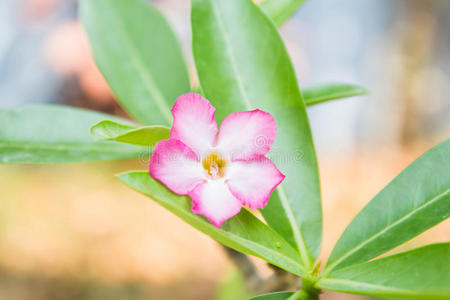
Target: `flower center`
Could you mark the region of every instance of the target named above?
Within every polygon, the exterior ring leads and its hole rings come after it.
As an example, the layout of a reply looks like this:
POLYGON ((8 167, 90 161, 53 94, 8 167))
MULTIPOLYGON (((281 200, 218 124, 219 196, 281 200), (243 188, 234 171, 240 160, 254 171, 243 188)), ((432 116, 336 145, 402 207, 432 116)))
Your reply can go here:
POLYGON ((226 164, 226 160, 216 152, 214 152, 209 155, 203 160, 202 165, 207 174, 207 176, 211 179, 218 179, 223 178, 225 174, 226 164))

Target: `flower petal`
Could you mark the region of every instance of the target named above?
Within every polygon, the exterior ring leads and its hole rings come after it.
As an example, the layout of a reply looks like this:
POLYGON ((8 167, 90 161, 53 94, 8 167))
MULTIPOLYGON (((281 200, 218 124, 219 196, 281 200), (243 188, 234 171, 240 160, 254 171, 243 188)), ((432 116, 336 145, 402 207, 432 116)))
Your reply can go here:
POLYGON ((226 117, 223 121, 220 127, 217 143, 217 148, 231 160, 236 159, 250 159, 257 156, 266 154, 270 149, 274 141, 276 134, 276 124, 274 118, 268 113, 258 110, 249 111, 233 113, 226 117))
POLYGON ((266 205, 273 190, 283 181, 285 177, 276 167, 271 160, 263 156, 257 158, 252 160, 236 160, 231 163, 227 172, 228 179, 226 182, 229 187, 232 194, 241 201, 242 205, 247 205, 252 209, 264 208, 266 205))
POLYGON ((156 144, 155 149, 150 161, 149 168, 150 175, 163 183, 171 190, 177 194, 183 195, 187 194, 199 184, 205 181, 202 167, 195 153, 190 148, 180 141, 175 139, 171 139, 161 141, 156 144))
POLYGON ((201 184, 196 187, 189 194, 193 201, 192 204, 192 210, 194 213, 203 215, 219 229, 223 222, 235 215, 240 211, 242 205, 231 193, 228 187, 223 180, 212 180, 201 184))
POLYGON ((189 93, 178 97, 171 111, 174 118, 173 125, 170 133, 170 137, 181 141, 193 150, 199 157, 199 158, 204 157, 214 144, 218 130, 214 115, 215 109, 209 102, 208 100, 197 94, 193 93, 189 93))

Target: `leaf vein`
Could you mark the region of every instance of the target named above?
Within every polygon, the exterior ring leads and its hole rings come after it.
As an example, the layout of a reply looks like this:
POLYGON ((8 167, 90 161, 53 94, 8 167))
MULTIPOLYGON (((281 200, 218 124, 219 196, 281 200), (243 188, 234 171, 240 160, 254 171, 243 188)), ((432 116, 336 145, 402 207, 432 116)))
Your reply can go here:
MULTIPOLYGON (((129 50, 131 61, 136 69, 138 74, 146 84, 144 86, 151 95, 153 95, 153 98, 160 111, 169 124, 172 122, 172 117, 170 112, 170 108, 164 98, 161 92, 155 83, 153 78, 151 74, 145 70, 143 66, 138 62, 140 61, 139 54, 137 50, 130 41, 126 32, 121 23, 116 20, 116 18, 113 18, 118 30, 122 31, 122 36, 125 41, 123 44, 129 50)), ((112 8, 111 11, 115 11, 112 8)))
POLYGON ((446 196, 450 192, 450 188, 430 199, 414 209, 410 212, 389 225, 385 227, 381 230, 375 233, 367 239, 361 243, 350 249, 343 255, 333 263, 329 265, 325 272, 324 270, 323 276, 330 273, 330 271, 334 269, 337 265, 354 253, 375 239, 388 231, 392 228, 401 223, 405 220, 424 209, 436 201, 446 196))

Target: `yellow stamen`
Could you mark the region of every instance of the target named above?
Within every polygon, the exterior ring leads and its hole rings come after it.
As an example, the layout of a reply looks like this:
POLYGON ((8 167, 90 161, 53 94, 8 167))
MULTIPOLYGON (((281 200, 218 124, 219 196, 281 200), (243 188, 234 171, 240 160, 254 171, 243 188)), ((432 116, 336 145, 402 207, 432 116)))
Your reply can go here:
POLYGON ((226 164, 226 160, 216 152, 214 152, 209 155, 203 160, 202 165, 208 176, 212 179, 218 179, 223 178, 225 174, 226 164))

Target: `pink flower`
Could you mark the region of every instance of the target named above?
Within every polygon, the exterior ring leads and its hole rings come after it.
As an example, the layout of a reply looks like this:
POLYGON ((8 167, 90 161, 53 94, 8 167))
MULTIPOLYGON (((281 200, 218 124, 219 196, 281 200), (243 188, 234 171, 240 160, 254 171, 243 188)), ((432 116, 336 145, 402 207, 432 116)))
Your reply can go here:
POLYGON ((192 209, 194 213, 203 215, 218 228, 225 221, 238 213, 243 205, 248 205, 252 210, 265 207, 273 190, 282 182, 285 177, 265 155, 273 144, 276 134, 276 124, 271 114, 258 110, 232 113, 223 120, 219 130, 214 116, 215 108, 203 97, 193 93, 180 96, 176 101, 172 109, 174 120, 169 139, 161 141, 156 145, 149 167, 150 175, 163 183, 176 194, 189 195, 192 199, 192 209))

